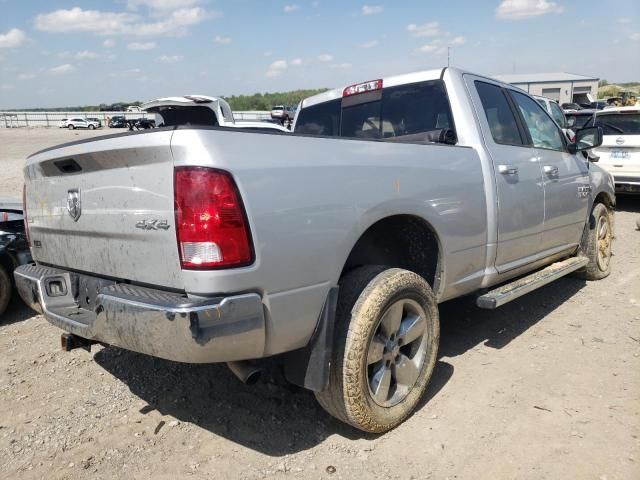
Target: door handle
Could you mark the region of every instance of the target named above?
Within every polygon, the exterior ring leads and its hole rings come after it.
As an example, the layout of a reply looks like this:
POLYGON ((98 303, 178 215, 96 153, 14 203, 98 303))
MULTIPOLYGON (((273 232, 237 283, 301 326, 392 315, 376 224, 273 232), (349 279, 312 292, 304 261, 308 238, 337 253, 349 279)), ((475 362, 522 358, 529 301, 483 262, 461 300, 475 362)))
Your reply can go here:
POLYGON ((544 173, 548 176, 557 176, 559 171, 558 167, 556 166, 545 165, 543 168, 544 173))
POLYGON ((498 165, 498 172, 504 175, 517 175, 518 173, 518 167, 511 165, 498 165))

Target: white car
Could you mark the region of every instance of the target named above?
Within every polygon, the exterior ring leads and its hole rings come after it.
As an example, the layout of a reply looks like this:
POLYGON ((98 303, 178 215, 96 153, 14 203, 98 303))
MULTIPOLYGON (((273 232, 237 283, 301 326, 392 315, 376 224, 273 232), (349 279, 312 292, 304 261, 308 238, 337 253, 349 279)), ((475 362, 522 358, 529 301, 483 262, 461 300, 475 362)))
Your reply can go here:
POLYGON ((293 120, 293 117, 288 109, 283 105, 277 105, 272 107, 271 112, 271 118, 276 119, 282 121, 293 120))
POLYGON ((67 119, 64 123, 64 128, 69 128, 67 129, 73 130, 77 128, 81 128, 93 130, 99 127, 99 122, 94 121, 83 118, 77 117, 67 119))
POLYGON ((613 175, 617 192, 624 193, 640 193, 640 107, 620 107, 605 109, 596 113, 595 124, 603 129, 603 142, 601 146, 593 149, 592 152, 599 157, 598 165, 613 175))
POLYGON ((68 121, 68 118, 63 118, 59 121, 58 126, 60 128, 67 128, 66 122, 68 121))
POLYGON ((194 125, 215 126, 232 126, 235 122, 230 106, 226 101, 220 98, 201 95, 184 95, 186 96, 167 97, 154 100, 147 102, 142 105, 142 110, 148 113, 153 113, 158 115, 161 120, 158 126, 194 125))
POLYGON ((545 97, 533 95, 533 97, 545 110, 564 132, 567 137, 570 141, 573 141, 576 133, 568 126, 565 114, 557 102, 545 97))

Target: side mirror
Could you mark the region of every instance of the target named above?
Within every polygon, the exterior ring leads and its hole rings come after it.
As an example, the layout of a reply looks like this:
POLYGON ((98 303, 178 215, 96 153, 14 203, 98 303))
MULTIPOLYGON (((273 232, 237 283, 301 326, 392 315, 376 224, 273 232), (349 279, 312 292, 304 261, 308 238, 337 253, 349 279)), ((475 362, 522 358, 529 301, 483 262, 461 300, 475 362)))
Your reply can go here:
POLYGON ((577 152, 588 150, 600 146, 603 141, 603 133, 601 127, 589 127, 578 130, 576 134, 575 142, 568 145, 569 152, 574 154, 577 152))

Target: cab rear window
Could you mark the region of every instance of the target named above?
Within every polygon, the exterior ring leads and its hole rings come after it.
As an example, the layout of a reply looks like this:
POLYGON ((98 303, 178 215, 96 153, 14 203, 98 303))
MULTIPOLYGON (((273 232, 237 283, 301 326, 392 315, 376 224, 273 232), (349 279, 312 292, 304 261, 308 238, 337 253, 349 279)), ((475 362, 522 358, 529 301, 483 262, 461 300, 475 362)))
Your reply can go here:
POLYGON ((376 139, 412 143, 429 143, 433 142, 456 143, 453 118, 444 84, 441 80, 436 80, 385 88, 380 95, 362 95, 363 102, 356 96, 326 102, 303 109, 299 114, 295 132, 314 135, 337 136, 367 139, 376 139))

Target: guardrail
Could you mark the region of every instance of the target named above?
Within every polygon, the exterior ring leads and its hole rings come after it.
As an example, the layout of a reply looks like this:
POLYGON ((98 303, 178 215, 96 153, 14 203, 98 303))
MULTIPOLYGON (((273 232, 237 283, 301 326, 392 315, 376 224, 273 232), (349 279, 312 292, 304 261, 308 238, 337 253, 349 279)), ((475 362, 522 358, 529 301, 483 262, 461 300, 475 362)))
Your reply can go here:
MULTIPOLYGON (((60 122, 64 119, 75 117, 84 118, 98 118, 105 127, 110 119, 115 116, 124 116, 127 120, 131 119, 146 118, 155 118, 155 114, 151 114, 144 112, 79 112, 0 112, 0 128, 37 127, 58 127, 60 122)), ((270 111, 239 111, 233 113, 236 120, 254 121, 271 120, 270 111)))

